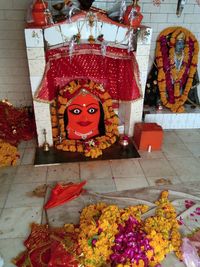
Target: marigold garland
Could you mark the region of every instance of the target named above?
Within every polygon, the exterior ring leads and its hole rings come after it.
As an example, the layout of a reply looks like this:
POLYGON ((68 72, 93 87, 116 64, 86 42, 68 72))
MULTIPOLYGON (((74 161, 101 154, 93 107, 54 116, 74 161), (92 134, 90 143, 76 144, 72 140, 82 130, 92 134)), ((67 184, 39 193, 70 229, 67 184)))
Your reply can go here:
POLYGON ((145 213, 149 208, 145 205, 131 206, 125 209, 121 209, 115 205, 108 205, 104 203, 98 203, 95 205, 90 205, 82 210, 80 218, 80 232, 78 241, 81 248, 84 256, 82 260, 83 266, 92 267, 99 267, 106 263, 112 253, 112 247, 114 244, 116 234, 119 232, 118 227, 119 224, 125 225, 126 219, 127 221, 130 216, 134 216, 138 221, 141 221, 141 214, 145 213))
POLYGON ((168 191, 163 191, 159 199, 156 203, 157 206, 155 212, 149 216, 145 214, 148 210, 148 206, 142 205, 130 206, 126 208, 120 208, 118 205, 102 203, 92 204, 83 209, 80 216, 80 223, 77 225, 67 224, 60 228, 49 227, 46 225, 32 225, 32 232, 25 242, 26 250, 13 261, 17 266, 24 267, 32 266, 38 264, 37 266, 58 266, 89 267, 101 267, 105 266, 120 267, 159 267, 165 256, 170 252, 175 252, 179 259, 182 259, 180 248, 181 246, 181 237, 179 233, 179 225, 176 219, 176 213, 174 208, 168 199, 168 191), (146 219, 142 219, 143 214, 146 219))
MULTIPOLYGON (((111 266, 122 267, 153 267, 158 266, 169 252, 175 252, 179 259, 182 259, 181 249, 181 236, 179 232, 179 225, 176 219, 176 214, 175 209, 168 199, 168 191, 163 191, 160 198, 156 203, 157 207, 154 215, 144 220, 141 219, 141 215, 147 211, 148 207, 144 205, 131 206, 127 208, 122 209, 115 205, 108 205, 104 203, 98 203, 95 205, 90 205, 83 209, 80 218, 80 222, 78 242, 82 251, 80 260, 81 266, 92 267, 100 267, 109 262, 111 263, 111 266), (145 239, 144 243, 146 247, 137 247, 141 252, 142 258, 138 258, 137 254, 135 260, 130 261, 128 254, 122 255, 113 252, 113 248, 120 245, 120 239, 134 236, 140 240, 145 239), (112 258, 119 257, 121 263, 112 262, 112 258), (128 232, 125 232, 124 228, 128 228, 128 232), (131 229, 131 225, 135 225, 135 227, 131 229), (129 223, 131 219, 132 224, 129 223)), ((122 247, 124 243, 122 242, 122 247)))
POLYGON ((198 54, 199 49, 198 42, 195 37, 191 32, 184 28, 180 27, 169 27, 161 32, 157 40, 156 53, 156 60, 158 68, 158 85, 160 93, 160 97, 162 102, 164 106, 171 109, 172 112, 184 112, 184 104, 188 98, 188 94, 192 86, 193 79, 196 71, 197 70, 198 54), (184 56, 182 65, 180 70, 178 71, 175 66, 174 56, 175 54, 175 46, 176 38, 181 32, 185 34, 185 39, 184 56), (167 36, 171 35, 169 45, 168 43, 167 36), (183 92, 181 92, 181 89, 185 83, 185 87, 183 92), (175 83, 173 85, 172 79, 175 83))
POLYGON ((156 203, 157 207, 155 216, 150 217, 146 219, 144 224, 144 228, 149 237, 153 241, 149 242, 154 249, 154 262, 151 263, 150 266, 154 266, 158 263, 162 261, 167 253, 174 251, 178 258, 182 260, 181 246, 182 242, 181 240, 181 236, 179 232, 179 224, 176 218, 176 212, 174 207, 168 199, 168 191, 164 191, 161 193, 161 197, 156 203))
POLYGON ((118 118, 113 110, 112 105, 112 100, 110 95, 105 90, 102 85, 93 81, 84 81, 76 80, 71 82, 66 86, 60 90, 56 101, 53 102, 51 110, 52 126, 53 137, 55 142, 57 141, 59 135, 61 135, 63 139, 61 143, 56 143, 56 148, 65 151, 75 152, 79 152, 84 153, 86 157, 96 158, 102 154, 102 150, 107 148, 116 142, 118 135, 119 137, 118 128, 118 118), (94 138, 87 140, 72 140, 66 139, 66 135, 64 127, 64 114, 68 101, 82 88, 84 88, 97 96, 101 100, 104 112, 105 131, 105 135, 94 138))
POLYGON ((19 153, 18 155, 17 149, 16 147, 0 139, 0 167, 10 166, 12 165, 16 165, 17 161, 18 157, 19 159, 19 153))

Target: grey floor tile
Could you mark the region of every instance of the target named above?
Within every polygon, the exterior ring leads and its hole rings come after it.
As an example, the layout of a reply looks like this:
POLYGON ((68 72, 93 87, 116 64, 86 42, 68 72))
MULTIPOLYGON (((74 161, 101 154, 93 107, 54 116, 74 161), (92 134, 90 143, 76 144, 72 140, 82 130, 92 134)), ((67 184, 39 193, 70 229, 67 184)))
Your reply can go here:
POLYGON ((145 177, 136 178, 132 177, 130 177, 124 178, 126 177, 120 178, 116 178, 115 176, 114 181, 116 185, 117 191, 127 190, 139 188, 146 187, 150 186, 149 185, 145 177))
POLYGON ((164 144, 163 145, 162 150, 164 154, 168 159, 173 158, 187 157, 191 157, 192 155, 191 151, 186 147, 184 143, 175 143, 177 144, 170 143, 166 143, 164 144))
POLYGON ((25 141, 21 141, 18 146, 18 149, 25 149, 27 146, 27 142, 25 141))
POLYGON ((26 148, 35 148, 37 146, 37 142, 36 139, 31 139, 33 140, 26 141, 26 148))
POLYGON ((190 177, 194 176, 195 177, 199 177, 200 179, 200 161, 199 161, 193 157, 190 157, 186 158, 182 158, 170 159, 169 161, 171 165, 175 170, 178 176, 186 176, 190 177))
POLYGON ((200 142, 200 132, 196 129, 185 129, 183 130, 175 130, 176 134, 181 138, 183 142, 188 142, 186 143, 192 142, 192 143, 196 142, 200 142))
POLYGON ((79 163, 66 163, 68 164, 63 164, 59 165, 51 166, 48 167, 47 176, 47 182, 57 181, 61 181, 76 182, 80 181, 79 174, 79 163))
POLYGON ((80 176, 82 180, 87 179, 85 180, 89 180, 93 179, 100 178, 112 177, 111 167, 110 166, 110 162, 106 160, 107 161, 101 161, 85 162, 81 162, 80 165, 80 176))
POLYGON ((3 208, 7 198, 10 187, 10 184, 2 184, 0 187, 0 208, 3 208))
POLYGON ((10 167, 4 167, 0 168, 0 185, 4 184, 8 184, 12 183, 15 175, 17 171, 17 167, 12 166, 10 167))
POLYGON ((19 159, 18 157, 16 165, 18 166, 21 165, 22 159, 24 154, 25 148, 18 148, 19 159))
POLYGON ((163 143, 171 144, 172 142, 172 144, 183 143, 182 139, 178 136, 174 130, 168 130, 166 131, 165 129, 163 139, 163 143))
POLYGON ((48 217, 48 221, 50 225, 50 226, 61 227, 65 224, 68 223, 73 223, 78 224, 80 220, 80 212, 82 211, 83 207, 81 206, 77 209, 76 209, 73 207, 68 207, 67 204, 62 205, 64 206, 59 206, 55 208, 52 208, 47 210, 48 217), (76 211, 78 210, 79 212, 76 211))
POLYGON ((157 159, 161 158, 165 158, 165 156, 161 150, 157 151, 150 151, 152 152, 145 151, 141 151, 140 149, 139 153, 142 159, 154 159, 159 158, 157 159))
POLYGON ((11 267, 16 266, 11 262, 13 258, 14 258, 20 254, 18 253, 20 253, 25 250, 25 248, 23 244, 23 239, 13 238, 9 238, 11 239, 0 239, 0 252, 4 260, 5 267, 11 267))
POLYGON ((43 206, 44 199, 43 197, 39 197, 37 196, 33 193, 36 188, 43 185, 44 184, 38 183, 30 183, 26 184, 25 183, 21 184, 12 184, 5 204, 5 208, 25 207, 36 207, 43 206))
POLYGON ((200 157, 200 141, 199 143, 195 142, 195 143, 190 142, 190 143, 185 142, 185 144, 189 151, 196 157, 200 157))
POLYGON ((30 229, 29 230, 29 225, 34 222, 36 223, 40 223, 41 221, 41 215, 42 211, 41 207, 22 207, 20 208, 8 208, 6 209, 4 208, 0 218, 0 239, 11 238, 25 238, 28 236, 30 229))
POLYGON ((25 148, 23 156, 21 161, 21 165, 33 164, 34 163, 35 153, 35 148, 25 148))
POLYGON ((181 181, 186 183, 189 182, 199 182, 200 184, 200 174, 182 174, 184 175, 180 175, 179 178, 181 181))
POLYGON ((125 159, 123 160, 112 160, 111 163, 112 172, 114 177, 144 177, 144 174, 142 169, 140 165, 138 160, 129 159, 125 159))
POLYGON ((22 166, 18 166, 18 168, 16 172, 16 174, 14 178, 14 183, 28 183, 41 182, 45 183, 46 181, 47 171, 47 167, 41 166, 43 167, 36 167, 32 165, 20 165, 22 166))
POLYGON ((172 167, 170 166, 169 162, 165 159, 142 159, 144 160, 140 160, 140 163, 142 168, 144 172, 146 177, 155 176, 161 176, 159 177, 165 176, 169 176, 176 175, 176 173, 172 167))
POLYGON ((107 177, 109 178, 92 179, 87 180, 87 182, 84 188, 88 190, 90 190, 94 192, 103 193, 113 192, 116 191, 116 187, 114 181, 111 177, 107 177))

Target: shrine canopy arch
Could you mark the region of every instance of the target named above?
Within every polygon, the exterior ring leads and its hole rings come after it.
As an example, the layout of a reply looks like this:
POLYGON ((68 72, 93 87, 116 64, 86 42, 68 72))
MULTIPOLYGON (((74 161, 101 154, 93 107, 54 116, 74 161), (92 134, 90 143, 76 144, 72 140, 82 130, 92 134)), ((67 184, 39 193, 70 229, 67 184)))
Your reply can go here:
POLYGON ((58 25, 49 26, 44 29, 44 39, 46 43, 46 66, 43 80, 35 94, 35 100, 47 102, 51 102, 57 94, 57 90, 73 79, 90 79, 103 84, 110 94, 112 98, 116 100, 129 101, 135 100, 141 97, 140 78, 138 65, 135 54, 133 41, 130 43, 130 36, 134 30, 128 26, 113 21, 104 14, 87 12, 82 12, 70 18, 73 21, 67 21, 58 25), (91 27, 90 19, 91 13, 94 17, 94 21, 91 27))
MULTIPOLYGON (((98 53, 103 61, 108 57, 102 56, 101 51, 102 40, 97 40, 100 31, 103 35, 104 40, 107 44, 107 50, 109 53, 109 49, 120 49, 129 56, 132 54, 139 69, 138 77, 137 81, 140 81, 137 92, 132 99, 136 99, 133 101, 119 101, 119 115, 125 126, 125 133, 131 136, 133 133, 134 123, 142 120, 143 104, 143 95, 145 90, 146 80, 148 69, 152 30, 150 27, 141 25, 136 35, 134 36, 136 40, 134 48, 130 53, 128 51, 129 47, 129 33, 134 30, 127 26, 110 20, 105 14, 97 14, 97 21, 94 23, 99 27, 94 27, 90 32, 88 25, 85 24, 87 12, 82 12, 70 18, 73 21, 66 21, 62 23, 39 27, 28 25, 25 31, 25 36, 31 88, 37 128, 38 144, 42 147, 44 140, 43 132, 44 126, 47 132, 47 142, 51 145, 53 145, 52 131, 50 109, 50 105, 51 99, 59 88, 56 88, 57 84, 62 83, 60 79, 54 79, 51 84, 47 78, 48 54, 49 56, 58 49, 63 50, 64 55, 69 57, 69 44, 72 37, 77 34, 79 28, 81 33, 79 45, 89 45, 99 47, 98 53), (96 43, 90 43, 88 39, 91 31, 96 43), (51 88, 53 83, 54 90, 45 90, 45 88, 51 88)), ((108 81, 102 80, 106 90, 109 86, 108 81)), ((129 91, 124 83, 119 89, 129 91)), ((71 77, 65 78, 62 82, 67 84, 66 79, 71 77)), ((78 44, 75 44, 74 48, 77 49, 78 44)), ((90 53, 94 52, 93 48, 90 53)), ((89 79, 93 80, 93 76, 89 79)), ((128 84, 128 79, 125 80, 128 84)), ((131 88, 130 83, 128 88, 131 88)), ((76 78, 74 76, 72 80, 76 78)))

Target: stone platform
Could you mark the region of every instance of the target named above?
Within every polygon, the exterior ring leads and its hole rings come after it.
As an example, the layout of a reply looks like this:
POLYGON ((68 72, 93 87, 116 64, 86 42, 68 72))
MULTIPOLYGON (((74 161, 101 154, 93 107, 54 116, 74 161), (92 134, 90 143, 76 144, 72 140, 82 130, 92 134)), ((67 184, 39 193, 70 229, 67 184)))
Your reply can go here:
POLYGON ((144 117, 144 122, 151 122, 159 124, 164 129, 195 129, 200 128, 200 107, 192 108, 188 105, 186 105, 184 113, 172 113, 169 109, 163 108, 162 110, 158 110, 154 107, 146 108, 144 108, 144 112, 143 119, 144 117))

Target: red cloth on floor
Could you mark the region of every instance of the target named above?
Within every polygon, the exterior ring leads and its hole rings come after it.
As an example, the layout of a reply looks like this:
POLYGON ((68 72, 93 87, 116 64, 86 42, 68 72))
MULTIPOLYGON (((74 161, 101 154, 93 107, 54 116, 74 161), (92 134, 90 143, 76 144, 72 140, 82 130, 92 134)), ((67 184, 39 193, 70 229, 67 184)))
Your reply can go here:
POLYGON ((128 53, 126 49, 107 47, 107 51, 106 56, 102 56, 101 51, 101 46, 97 44, 76 44, 74 53, 71 60, 69 54, 69 46, 48 50, 46 54, 46 60, 47 62, 44 77, 40 86, 35 95, 35 98, 42 101, 52 101, 56 96, 58 90, 72 80, 79 79, 89 79, 103 84, 105 88, 114 100, 123 100, 127 101, 134 100, 140 97, 140 89, 138 65, 133 52, 128 53))
POLYGON ((86 181, 83 181, 83 182, 76 184, 71 183, 66 185, 57 184, 52 190, 51 193, 50 197, 48 201, 45 205, 44 208, 47 209, 55 207, 63 204, 78 197, 81 193, 82 192, 82 188, 86 183, 86 181))
POLYGON ((25 247, 26 247, 26 251, 22 252, 18 257, 13 260, 14 264, 19 267, 64 267, 62 266, 69 267, 78 267, 78 263, 75 258, 68 250, 68 248, 75 253, 78 251, 78 241, 77 243, 78 236, 77 232, 73 231, 74 232, 66 232, 65 228, 51 229, 46 225, 32 224, 31 229, 31 233, 27 239, 24 243, 25 247))

